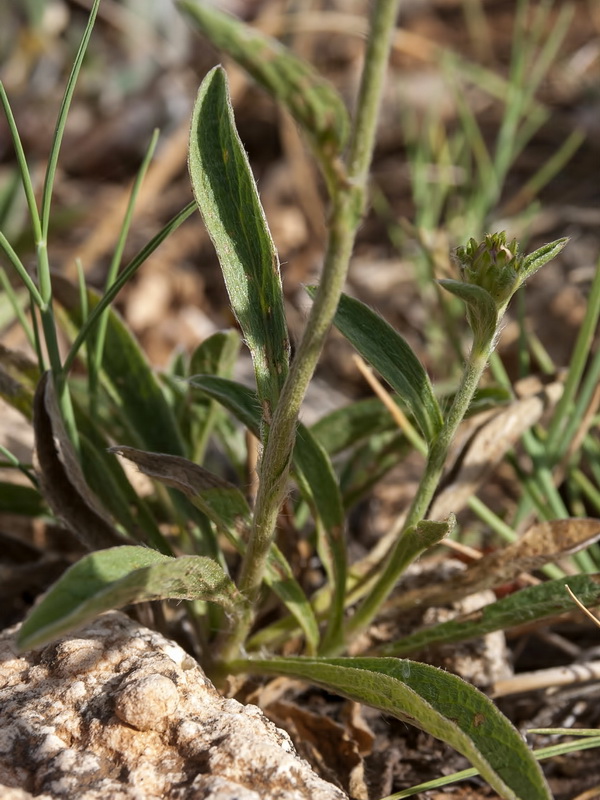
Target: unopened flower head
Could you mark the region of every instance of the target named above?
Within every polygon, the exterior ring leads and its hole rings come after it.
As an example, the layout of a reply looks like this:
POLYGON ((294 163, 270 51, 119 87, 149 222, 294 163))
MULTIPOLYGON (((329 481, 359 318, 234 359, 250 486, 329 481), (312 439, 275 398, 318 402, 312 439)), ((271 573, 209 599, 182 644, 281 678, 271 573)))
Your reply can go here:
POLYGON ((487 290, 497 304, 505 304, 520 285, 520 269, 523 262, 523 256, 519 254, 518 245, 514 239, 508 244, 504 232, 493 234, 487 234, 483 242, 479 243, 472 237, 466 246, 457 247, 455 255, 463 282, 477 285, 487 290))

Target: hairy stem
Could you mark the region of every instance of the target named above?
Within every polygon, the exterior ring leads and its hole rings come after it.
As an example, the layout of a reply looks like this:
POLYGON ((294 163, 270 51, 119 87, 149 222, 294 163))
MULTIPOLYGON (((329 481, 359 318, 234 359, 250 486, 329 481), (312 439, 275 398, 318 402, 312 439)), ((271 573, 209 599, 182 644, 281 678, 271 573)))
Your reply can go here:
MULTIPOLYGON (((393 32, 400 0, 378 0, 374 4, 356 117, 347 165, 347 179, 339 178, 333 190, 329 238, 322 276, 305 330, 281 393, 273 418, 267 443, 262 457, 253 526, 242 566, 239 587, 251 601, 255 602, 263 577, 268 553, 274 537, 278 514, 286 493, 291 458, 300 408, 334 316, 346 277, 356 233, 366 202, 367 181, 375 139, 378 114, 393 32)), ((253 621, 248 617, 240 620, 224 646, 222 656, 227 660, 236 657, 253 621)))

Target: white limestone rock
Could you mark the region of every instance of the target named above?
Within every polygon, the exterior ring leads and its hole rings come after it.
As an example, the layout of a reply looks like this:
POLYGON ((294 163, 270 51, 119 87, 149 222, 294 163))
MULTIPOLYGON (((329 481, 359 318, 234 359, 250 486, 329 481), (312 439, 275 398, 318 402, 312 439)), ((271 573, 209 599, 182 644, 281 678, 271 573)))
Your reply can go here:
POLYGON ((268 720, 257 707, 221 697, 194 660, 177 645, 115 611, 104 615, 76 633, 41 649, 18 656, 14 642, 17 627, 0 633, 0 797, 4 800, 54 800, 58 798, 85 800, 274 800, 345 800, 345 793, 318 777, 296 753, 288 735, 268 720))

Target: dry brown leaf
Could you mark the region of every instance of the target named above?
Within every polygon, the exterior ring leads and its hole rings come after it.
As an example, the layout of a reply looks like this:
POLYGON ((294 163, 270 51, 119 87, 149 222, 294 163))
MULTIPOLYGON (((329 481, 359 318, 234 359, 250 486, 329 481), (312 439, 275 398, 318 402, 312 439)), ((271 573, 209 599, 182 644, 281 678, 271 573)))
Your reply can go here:
POLYGON ((480 559, 442 585, 429 586, 405 592, 391 601, 388 607, 396 610, 421 605, 442 605, 476 592, 492 588, 513 581, 523 573, 530 572, 580 550, 600 539, 600 519, 574 518, 563 520, 557 520, 535 524, 517 541, 480 559))

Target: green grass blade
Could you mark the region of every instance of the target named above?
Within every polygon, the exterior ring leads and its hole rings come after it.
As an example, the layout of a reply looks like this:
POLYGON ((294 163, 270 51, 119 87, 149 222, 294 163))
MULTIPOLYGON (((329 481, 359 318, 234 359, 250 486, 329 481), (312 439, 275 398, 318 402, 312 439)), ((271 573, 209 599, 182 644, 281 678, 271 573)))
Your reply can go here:
MULTIPOLYGON (((384 319, 361 302, 346 295, 342 294, 333 323, 352 344, 364 359, 374 367, 394 389, 407 406, 418 424, 427 442, 431 442, 442 427, 443 419, 429 379, 422 365, 404 338, 389 325, 384 319)), ((315 292, 314 287, 308 287, 309 294, 314 298, 315 292)))
POLYGON ((570 576, 526 588, 488 605, 479 610, 450 621, 419 631, 400 640, 383 646, 377 649, 377 655, 388 656, 402 656, 432 644, 441 644, 468 640, 496 630, 501 630, 553 616, 569 611, 573 608, 573 601, 564 589, 566 583, 586 607, 592 607, 600 604, 600 574, 590 575, 570 576))
MULTIPOLYGON (((159 132, 155 129, 141 165, 136 176, 130 195, 116 246, 106 278, 105 291, 108 291, 116 279, 129 230, 131 226, 135 204, 142 183, 150 164, 156 148, 159 132)), ((95 398, 97 383, 97 376, 102 363, 108 318, 105 311, 99 320, 95 336, 95 355, 90 361, 94 371, 90 373, 90 398, 95 398)))
POLYGON ((349 116, 343 101, 333 86, 326 81, 307 63, 290 52, 276 40, 257 31, 208 5, 187 0, 179 0, 178 4, 200 28, 214 45, 229 55, 251 74, 253 78, 290 112, 313 142, 318 154, 338 154, 342 151, 348 135, 350 124, 349 116))
POLYGON ((358 702, 365 703, 417 726, 449 744, 468 758, 494 790, 507 800, 551 800, 551 794, 538 764, 519 733, 499 711, 491 700, 461 679, 435 667, 406 660, 369 658, 314 659, 300 658, 274 658, 269 660, 251 659, 231 662, 229 666, 233 671, 272 675, 283 675, 305 680, 358 702))
POLYGON ((29 213, 33 229, 36 244, 42 239, 42 231, 40 218, 35 198, 35 194, 26 158, 16 123, 13 116, 11 107, 2 82, 0 82, 0 101, 3 107, 9 128, 17 160, 18 167, 22 182, 26 198, 29 213))
MULTIPOLYGON (((480 774, 477 769, 467 769, 411 787, 381 799, 384 800, 402 800, 419 795, 423 792, 449 785, 458 781, 474 777, 480 774)), ((600 747, 600 736, 597 735, 583 741, 579 740, 557 744, 532 751, 534 757, 538 760, 542 760, 574 752, 600 747)), ((572 735, 579 735, 582 731, 574 729, 563 732, 572 735)), ((554 733, 552 729, 547 733, 554 733)))
POLYGON ((215 67, 206 77, 200 88, 192 116, 189 159, 189 170, 195 197, 218 255, 233 311, 239 322, 253 359, 258 393, 263 411, 264 422, 269 425, 288 371, 289 343, 284 311, 278 258, 271 238, 247 157, 236 129, 224 70, 215 67))
POLYGON ((105 611, 122 607, 129 604, 161 599, 200 600, 217 603, 233 613, 245 608, 246 602, 231 580, 216 562, 206 557, 195 556, 169 557, 144 547, 125 546, 106 550, 86 556, 69 569, 64 574, 29 615, 20 630, 18 637, 18 647, 22 650, 38 647, 80 626, 105 611))
MULTIPOLYGON (((59 154, 70 106, 79 74, 91 36, 100 2, 100 0, 94 0, 87 24, 71 70, 59 112, 46 171, 41 204, 41 230, 43 244, 47 244, 53 186, 59 154)), ((40 273, 40 282, 43 277, 40 273)), ((46 280, 50 280, 49 274, 46 280)), ((41 296, 45 296, 43 290, 41 296)))
POLYGON ((170 235, 197 210, 196 202, 192 201, 173 217, 150 241, 127 266, 103 296, 79 329, 76 337, 65 360, 63 367, 65 374, 69 372, 80 348, 89 338, 90 332, 97 323, 106 308, 108 308, 124 285, 128 282, 142 265, 159 246, 170 235))
POLYGON ((17 273, 20 279, 29 292, 32 300, 38 307, 43 307, 43 300, 37 287, 29 275, 21 260, 8 241, 0 230, 0 246, 6 255, 8 259, 17 273))

